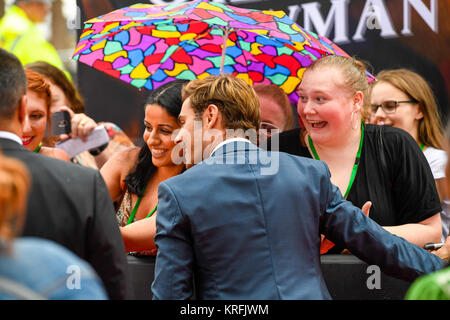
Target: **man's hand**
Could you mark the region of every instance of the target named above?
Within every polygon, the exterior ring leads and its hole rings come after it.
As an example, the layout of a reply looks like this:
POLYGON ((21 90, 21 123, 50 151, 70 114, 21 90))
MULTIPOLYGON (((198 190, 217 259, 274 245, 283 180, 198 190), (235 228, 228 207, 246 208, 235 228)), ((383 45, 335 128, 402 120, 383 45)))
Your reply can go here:
POLYGON ((436 255, 442 259, 448 262, 450 262, 450 236, 448 237, 447 237, 443 247, 439 248, 441 249, 431 251, 431 253, 435 254, 436 255))
MULTIPOLYGON (((363 213, 368 217, 369 216, 369 212, 372 205, 372 202, 368 201, 362 206, 361 211, 362 209, 363 213)), ((351 252, 347 249, 345 249, 340 253, 345 254, 351 254, 351 252)), ((327 241, 329 240, 324 239, 327 241)), ((323 239, 322 242, 323 244, 323 239)))

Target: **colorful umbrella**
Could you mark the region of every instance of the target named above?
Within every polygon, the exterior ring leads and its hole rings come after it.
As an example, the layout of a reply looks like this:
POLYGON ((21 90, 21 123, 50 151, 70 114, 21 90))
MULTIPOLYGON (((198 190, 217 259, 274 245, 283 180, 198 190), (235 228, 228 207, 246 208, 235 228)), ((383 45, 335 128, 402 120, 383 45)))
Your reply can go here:
POLYGON ((187 3, 164 5, 136 4, 87 21, 74 54, 74 59, 86 64, 140 88, 152 90, 165 83, 177 79, 191 80, 221 73, 230 73, 245 80, 251 85, 272 83, 282 88, 289 96, 291 102, 296 103, 298 99, 296 89, 301 80, 304 69, 320 57, 330 54, 347 55, 344 51, 327 39, 305 30, 296 24, 282 11, 264 11, 239 8, 213 2, 195 1, 187 3))

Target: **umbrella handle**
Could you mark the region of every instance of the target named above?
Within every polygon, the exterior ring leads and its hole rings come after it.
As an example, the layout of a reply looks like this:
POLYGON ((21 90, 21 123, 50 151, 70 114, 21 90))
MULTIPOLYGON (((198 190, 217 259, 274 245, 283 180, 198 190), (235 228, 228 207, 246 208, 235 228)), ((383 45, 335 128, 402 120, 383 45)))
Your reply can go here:
POLYGON ((221 76, 223 73, 224 63, 226 52, 226 47, 228 38, 229 30, 231 30, 227 27, 226 27, 222 30, 224 31, 223 42, 223 46, 221 59, 220 72, 221 76))

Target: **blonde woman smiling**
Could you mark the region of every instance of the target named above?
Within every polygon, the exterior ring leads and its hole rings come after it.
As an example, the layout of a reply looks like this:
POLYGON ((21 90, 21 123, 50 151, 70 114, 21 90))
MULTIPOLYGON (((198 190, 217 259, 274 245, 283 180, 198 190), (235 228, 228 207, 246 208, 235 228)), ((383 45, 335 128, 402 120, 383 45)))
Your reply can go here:
POLYGON ((362 113, 368 88, 364 65, 355 59, 338 56, 327 56, 317 61, 305 71, 299 89, 298 112, 305 127, 284 132, 279 135, 280 151, 324 161, 330 169, 332 182, 338 187, 345 198, 366 212, 370 205, 369 217, 392 233, 420 246, 430 242, 440 242, 441 234, 440 203, 435 184, 426 159, 411 136, 401 129, 362 124, 362 113))

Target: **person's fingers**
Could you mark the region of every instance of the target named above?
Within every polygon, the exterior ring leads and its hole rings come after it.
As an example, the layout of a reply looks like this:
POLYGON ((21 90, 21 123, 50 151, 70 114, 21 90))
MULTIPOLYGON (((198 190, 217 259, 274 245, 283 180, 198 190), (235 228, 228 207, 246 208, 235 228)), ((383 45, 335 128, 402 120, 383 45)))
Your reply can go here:
POLYGON ((59 139, 62 141, 66 140, 70 138, 70 135, 66 134, 61 134, 60 136, 59 134, 59 139))
POLYGON ((86 119, 84 119, 80 122, 79 133, 79 137, 84 141, 95 128, 96 127, 96 123, 94 121, 90 121, 86 119))
POLYGON ((82 114, 75 114, 75 115, 72 119, 72 124, 73 126, 72 130, 73 134, 72 137, 80 137, 84 142, 89 135, 89 134, 94 130, 97 125, 97 123, 92 119, 84 114, 80 113, 82 114))
POLYGON ((74 113, 71 109, 66 106, 59 107, 59 111, 65 111, 69 112, 71 119, 71 131, 70 135, 63 134, 59 136, 61 140, 65 140, 70 137, 74 139, 80 137, 84 142, 87 137, 95 128, 97 124, 94 120, 83 113, 74 113))
POLYGON ((368 201, 363 205, 362 209, 361 209, 366 216, 369 216, 370 209, 372 205, 373 204, 369 201, 368 201))
POLYGON ((60 108, 59 106, 59 111, 65 111, 69 112, 71 118, 75 115, 74 111, 68 107, 66 106, 61 106, 60 108))
POLYGON ((445 243, 444 241, 444 246, 437 250, 434 250, 430 252, 436 255, 442 259, 448 261, 446 262, 450 262, 450 235, 448 238, 447 236, 445 243))
POLYGON ((74 139, 78 137, 79 133, 79 128, 85 124, 83 123, 82 122, 82 118, 75 114, 71 119, 71 137, 74 139))

